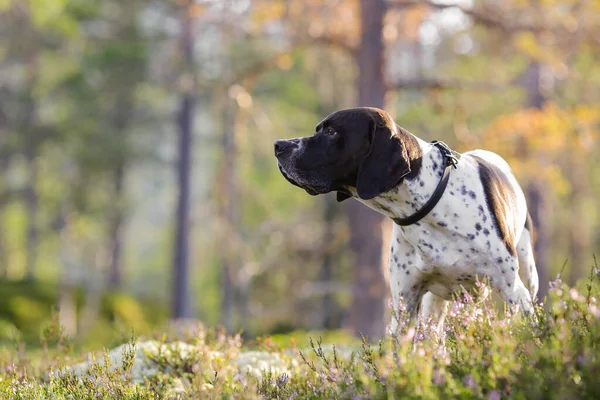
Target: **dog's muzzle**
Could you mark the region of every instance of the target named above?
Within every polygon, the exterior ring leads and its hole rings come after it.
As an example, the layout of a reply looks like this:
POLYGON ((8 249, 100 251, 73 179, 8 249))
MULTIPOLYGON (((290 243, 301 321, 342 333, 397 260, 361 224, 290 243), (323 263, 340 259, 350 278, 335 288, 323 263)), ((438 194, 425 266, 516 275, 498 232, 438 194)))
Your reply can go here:
POLYGON ((274 151, 275 155, 278 159, 287 155, 291 154, 292 151, 298 147, 297 141, 295 140, 279 140, 274 143, 274 151))
POLYGON ((303 189, 312 196, 322 193, 318 189, 305 182, 300 182, 292 176, 295 174, 286 171, 286 168, 292 168, 289 157, 293 154, 292 153, 300 147, 298 139, 293 139, 289 140, 279 140, 274 143, 274 152, 278 162, 278 168, 287 181, 294 185, 303 189))

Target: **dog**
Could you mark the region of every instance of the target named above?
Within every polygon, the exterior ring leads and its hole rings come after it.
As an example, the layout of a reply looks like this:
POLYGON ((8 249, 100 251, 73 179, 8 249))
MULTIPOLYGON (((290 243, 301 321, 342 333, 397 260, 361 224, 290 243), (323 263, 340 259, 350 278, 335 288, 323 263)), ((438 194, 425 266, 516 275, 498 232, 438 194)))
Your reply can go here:
MULTIPOLYGON (((464 290, 475 292, 478 280, 488 280, 491 287, 509 304, 531 314, 538 287, 538 277, 532 246, 534 233, 524 194, 511 169, 504 159, 491 151, 475 150, 458 155, 441 142, 428 143, 396 124, 389 114, 377 108, 362 107, 341 110, 330 114, 317 125, 314 136, 275 141, 274 150, 280 172, 292 184, 313 195, 337 192, 337 201, 343 201, 352 197, 394 221, 389 258, 389 277, 392 300, 395 305, 402 303, 411 317, 436 321, 438 331, 442 329, 449 302, 464 290)), ((399 321, 392 316, 391 331, 396 332, 399 321)))

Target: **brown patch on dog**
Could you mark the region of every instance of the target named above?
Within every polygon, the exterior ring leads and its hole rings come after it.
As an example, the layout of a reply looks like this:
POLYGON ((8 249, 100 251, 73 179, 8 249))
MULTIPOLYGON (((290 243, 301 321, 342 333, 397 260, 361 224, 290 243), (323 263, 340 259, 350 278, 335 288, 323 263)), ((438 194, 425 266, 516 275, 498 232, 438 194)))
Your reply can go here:
POLYGON ((477 156, 473 156, 478 163, 480 179, 482 184, 487 205, 494 219, 496 231, 511 255, 516 255, 516 244, 514 226, 509 222, 509 216, 514 215, 512 211, 516 205, 516 199, 514 193, 510 188, 510 184, 506 176, 500 169, 477 156))

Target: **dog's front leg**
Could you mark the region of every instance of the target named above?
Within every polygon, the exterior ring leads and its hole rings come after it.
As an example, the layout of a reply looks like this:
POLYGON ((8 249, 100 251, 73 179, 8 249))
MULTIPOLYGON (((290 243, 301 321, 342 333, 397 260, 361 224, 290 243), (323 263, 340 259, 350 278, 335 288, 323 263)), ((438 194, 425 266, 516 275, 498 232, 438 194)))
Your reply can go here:
POLYGON ((416 321, 422 298, 425 292, 425 283, 422 272, 417 267, 418 260, 413 248, 401 237, 396 236, 391 247, 389 261, 389 271, 390 287, 392 299, 392 319, 390 329, 393 334, 397 333, 399 326, 411 321, 416 321))
POLYGON ((439 339, 444 328, 444 324, 448 309, 449 302, 444 299, 428 291, 423 297, 421 305, 421 311, 420 316, 421 320, 425 325, 430 323, 439 339))
POLYGON ((418 313, 423 295, 423 290, 416 291, 404 291, 396 292, 392 291, 393 306, 392 309, 392 318, 390 328, 391 333, 394 334, 398 333, 398 328, 417 321, 418 313))

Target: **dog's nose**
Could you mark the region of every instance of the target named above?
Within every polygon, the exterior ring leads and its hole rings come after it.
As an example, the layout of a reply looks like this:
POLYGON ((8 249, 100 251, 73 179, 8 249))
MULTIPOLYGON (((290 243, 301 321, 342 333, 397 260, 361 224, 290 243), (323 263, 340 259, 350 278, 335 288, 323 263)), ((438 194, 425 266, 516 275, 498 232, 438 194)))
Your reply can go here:
POLYGON ((289 141, 283 140, 279 140, 274 143, 274 148, 275 156, 278 157, 284 154, 293 148, 293 143, 289 141))

